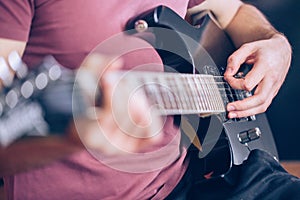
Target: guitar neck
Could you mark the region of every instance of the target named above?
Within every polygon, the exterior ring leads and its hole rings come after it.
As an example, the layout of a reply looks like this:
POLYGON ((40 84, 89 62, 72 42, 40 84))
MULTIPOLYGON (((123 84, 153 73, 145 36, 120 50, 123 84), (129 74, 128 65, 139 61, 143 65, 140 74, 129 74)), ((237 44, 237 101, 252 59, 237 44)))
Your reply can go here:
POLYGON ((225 90, 219 81, 221 78, 210 75, 198 74, 187 74, 167 73, 143 72, 131 71, 129 72, 116 73, 121 77, 119 85, 125 86, 124 88, 130 88, 131 91, 137 91, 141 89, 149 101, 150 105, 154 107, 160 115, 194 114, 207 115, 219 114, 225 111, 225 104, 222 96, 226 95, 225 90))

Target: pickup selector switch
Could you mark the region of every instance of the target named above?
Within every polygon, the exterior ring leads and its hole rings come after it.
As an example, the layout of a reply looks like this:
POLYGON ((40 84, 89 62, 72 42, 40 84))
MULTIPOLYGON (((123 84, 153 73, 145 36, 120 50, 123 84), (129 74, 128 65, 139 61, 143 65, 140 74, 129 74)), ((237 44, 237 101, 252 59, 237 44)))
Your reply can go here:
POLYGON ((257 127, 250 129, 246 131, 241 132, 238 134, 238 138, 240 142, 240 143, 245 144, 249 142, 257 139, 261 137, 261 132, 259 128, 257 127))

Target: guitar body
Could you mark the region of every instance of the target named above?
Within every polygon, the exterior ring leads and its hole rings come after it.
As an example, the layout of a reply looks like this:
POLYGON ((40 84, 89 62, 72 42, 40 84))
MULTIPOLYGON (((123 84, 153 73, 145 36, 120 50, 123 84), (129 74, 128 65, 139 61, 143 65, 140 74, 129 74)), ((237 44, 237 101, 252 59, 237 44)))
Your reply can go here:
MULTIPOLYGON (((128 21, 126 28, 128 32, 149 42, 158 52, 165 66, 165 71, 171 72, 209 74, 214 76, 221 77, 224 73, 228 57, 235 49, 229 37, 209 19, 208 15, 205 16, 199 28, 192 26, 170 9, 164 6, 159 6, 140 15, 128 21)), ((198 115, 175 116, 178 125, 184 122, 188 122, 194 129, 203 146, 199 151, 199 158, 203 159, 206 167, 204 174, 212 172, 212 177, 224 177, 230 173, 230 170, 233 165, 240 165, 248 156, 251 150, 256 149, 260 149, 270 153, 277 159, 278 157, 276 146, 265 114, 258 115, 240 119, 228 119, 225 112, 217 115, 198 119, 198 115)), ((225 105, 229 102, 245 98, 249 93, 235 90, 221 80, 220 82, 226 88, 226 95, 222 97, 225 105)), ((249 70, 249 66, 244 65, 241 69, 245 74, 249 70)))

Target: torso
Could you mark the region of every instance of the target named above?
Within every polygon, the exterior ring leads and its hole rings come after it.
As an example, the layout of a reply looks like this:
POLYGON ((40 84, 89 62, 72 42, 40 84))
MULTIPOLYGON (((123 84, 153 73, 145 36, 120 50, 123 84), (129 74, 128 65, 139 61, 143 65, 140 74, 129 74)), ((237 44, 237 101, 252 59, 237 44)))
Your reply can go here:
MULTIPOLYGON (((165 131, 166 139, 158 148, 163 148, 172 141, 172 145, 165 149, 163 156, 168 161, 171 152, 177 153, 176 159, 166 165, 144 173, 125 172, 121 170, 114 169, 96 160, 86 150, 42 168, 25 173, 19 174, 6 180, 9 187, 9 195, 11 199, 145 199, 153 197, 160 200, 169 194, 183 175, 186 169, 185 158, 186 153, 184 148, 180 147, 180 132, 172 126, 172 119, 166 125, 165 131)), ((33 19, 30 35, 24 58, 29 65, 35 64, 46 55, 51 54, 63 65, 72 68, 77 68, 93 48, 110 37, 123 31, 125 23, 129 18, 149 9, 162 4, 169 6, 183 17, 187 7, 188 1, 167 0, 163 1, 154 0, 146 1, 138 1, 125 0, 121 3, 117 0, 101 1, 97 0, 35 0, 35 15, 33 19)), ((140 59, 150 60, 159 58, 152 49, 153 55, 140 59)))

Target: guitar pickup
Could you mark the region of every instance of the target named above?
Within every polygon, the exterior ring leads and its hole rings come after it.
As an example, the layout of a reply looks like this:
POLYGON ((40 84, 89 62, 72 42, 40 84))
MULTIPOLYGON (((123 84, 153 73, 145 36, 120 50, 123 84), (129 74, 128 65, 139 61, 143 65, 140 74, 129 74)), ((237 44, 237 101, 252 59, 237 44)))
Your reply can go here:
POLYGON ((240 143, 245 144, 252 141, 260 138, 261 136, 261 132, 259 128, 257 127, 255 128, 253 128, 246 131, 241 132, 238 134, 238 138, 240 143))

